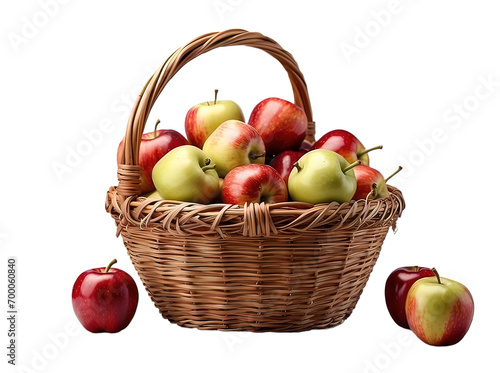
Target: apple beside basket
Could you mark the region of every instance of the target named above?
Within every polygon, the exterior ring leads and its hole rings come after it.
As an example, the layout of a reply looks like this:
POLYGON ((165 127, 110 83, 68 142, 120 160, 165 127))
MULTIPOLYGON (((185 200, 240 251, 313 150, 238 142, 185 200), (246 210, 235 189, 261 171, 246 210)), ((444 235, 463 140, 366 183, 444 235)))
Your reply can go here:
POLYGON ((394 227, 405 206, 401 192, 390 185, 388 198, 314 205, 300 202, 248 204, 243 207, 220 204, 200 204, 139 198, 140 172, 138 164, 139 146, 146 122, 153 105, 167 83, 187 62, 217 47, 243 45, 263 50, 278 60, 288 73, 296 104, 304 109, 309 121, 307 140, 314 142, 314 123, 306 83, 293 57, 273 40, 259 33, 234 29, 201 36, 175 51, 148 81, 133 107, 125 133, 123 156, 118 167, 118 186, 109 188, 105 208, 113 217, 128 253, 148 293, 163 317, 178 325, 202 329, 289 332, 333 327, 343 322, 353 311, 377 259, 389 227, 394 227))

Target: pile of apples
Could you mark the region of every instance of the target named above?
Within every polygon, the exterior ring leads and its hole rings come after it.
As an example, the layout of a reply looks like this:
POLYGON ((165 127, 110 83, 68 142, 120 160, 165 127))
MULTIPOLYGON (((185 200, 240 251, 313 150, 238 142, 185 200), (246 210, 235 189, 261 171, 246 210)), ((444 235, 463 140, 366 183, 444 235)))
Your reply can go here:
MULTIPOLYGON (((385 180, 380 172, 369 166, 368 152, 383 147, 379 146, 368 149, 350 132, 338 129, 328 132, 312 145, 305 141, 308 124, 308 119, 303 109, 288 101, 274 97, 265 99, 256 105, 246 124, 241 108, 232 100, 217 100, 217 89, 214 100, 198 104, 189 109, 185 119, 185 136, 174 130, 157 130, 158 121, 153 132, 143 134, 139 157, 141 169, 141 193, 147 197, 206 204, 218 202, 242 206, 246 203, 276 203, 291 200, 312 203, 346 202, 351 200, 383 198, 388 197, 387 180, 402 168, 385 180)), ((118 161, 124 149, 122 140, 118 148, 118 161)))

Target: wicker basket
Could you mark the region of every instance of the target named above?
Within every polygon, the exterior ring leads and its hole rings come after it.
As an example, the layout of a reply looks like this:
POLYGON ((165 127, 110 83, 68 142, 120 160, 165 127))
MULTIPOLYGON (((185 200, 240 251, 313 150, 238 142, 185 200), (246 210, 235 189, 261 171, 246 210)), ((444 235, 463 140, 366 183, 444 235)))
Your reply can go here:
POLYGON ((174 52, 149 80, 137 100, 130 116, 124 139, 125 152, 118 168, 118 186, 109 188, 105 208, 114 218, 128 253, 148 293, 163 317, 181 326, 205 329, 288 332, 333 327, 343 322, 352 312, 376 261, 389 227, 394 227, 404 208, 404 200, 400 191, 391 186, 389 198, 367 201, 353 201, 342 204, 335 203, 314 205, 298 202, 271 204, 249 204, 243 207, 220 204, 204 205, 139 197, 139 177, 138 156, 141 137, 151 108, 166 84, 182 66, 199 55, 218 47, 240 45, 258 48, 268 53, 281 63, 289 75, 296 104, 304 109, 310 122, 307 139, 314 142, 314 124, 306 85, 302 74, 292 56, 273 40, 258 33, 241 30, 230 30, 201 36, 174 52))

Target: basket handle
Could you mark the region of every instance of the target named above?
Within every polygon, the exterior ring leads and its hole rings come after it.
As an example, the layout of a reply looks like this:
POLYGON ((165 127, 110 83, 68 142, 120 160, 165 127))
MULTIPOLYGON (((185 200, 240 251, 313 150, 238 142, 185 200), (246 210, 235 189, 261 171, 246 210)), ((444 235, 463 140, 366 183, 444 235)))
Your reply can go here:
POLYGON ((303 76, 296 62, 291 54, 283 49, 276 41, 257 32, 250 32, 240 29, 232 29, 226 31, 210 33, 198 37, 174 52, 153 75, 143 88, 134 105, 129 118, 124 139, 124 150, 118 165, 118 181, 117 194, 124 199, 140 193, 140 169, 138 163, 140 144, 146 122, 153 105, 167 83, 185 64, 202 54, 218 47, 242 45, 257 48, 266 52, 278 60, 287 72, 292 86, 295 104, 299 106, 304 110, 309 122, 306 138, 309 142, 314 142, 315 124, 312 118, 312 114, 307 87, 303 76))

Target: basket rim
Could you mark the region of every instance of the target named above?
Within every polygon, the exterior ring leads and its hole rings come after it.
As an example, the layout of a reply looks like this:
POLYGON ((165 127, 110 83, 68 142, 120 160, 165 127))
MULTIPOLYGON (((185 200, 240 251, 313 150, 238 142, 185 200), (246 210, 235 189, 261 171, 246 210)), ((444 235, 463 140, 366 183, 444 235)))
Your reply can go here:
POLYGON ((115 187, 110 187, 106 200, 106 211, 114 216, 118 227, 117 236, 122 229, 134 226, 146 231, 166 231, 174 235, 214 235, 224 237, 237 233, 246 236, 272 236, 285 233, 297 234, 304 229, 321 231, 325 229, 358 229, 386 225, 396 228, 396 222, 405 207, 405 202, 400 190, 388 184, 389 196, 381 199, 353 200, 342 203, 335 202, 316 204, 294 201, 269 204, 265 203, 253 203, 242 206, 221 203, 205 204, 190 202, 164 200, 135 195, 127 198, 122 203, 115 187))

